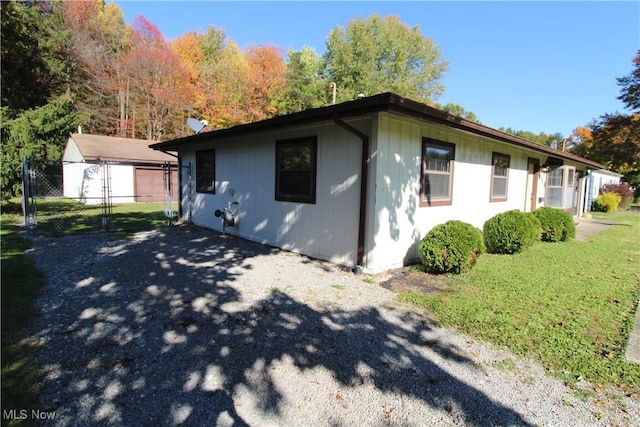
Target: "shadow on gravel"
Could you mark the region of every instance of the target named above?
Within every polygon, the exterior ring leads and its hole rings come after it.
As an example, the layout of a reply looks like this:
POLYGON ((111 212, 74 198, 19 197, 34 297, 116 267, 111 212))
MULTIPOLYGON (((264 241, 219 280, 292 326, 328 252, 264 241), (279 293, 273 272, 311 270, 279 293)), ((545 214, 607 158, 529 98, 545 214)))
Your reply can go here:
MULTIPOLYGON (((467 425, 531 425, 516 413, 453 376, 417 351, 415 346, 428 346, 453 363, 471 363, 456 349, 423 337, 422 332, 430 330, 430 325, 413 318, 402 324, 389 323, 376 308, 353 311, 324 311, 311 308, 280 292, 245 307, 236 285, 242 281, 253 256, 270 256, 274 251, 263 246, 186 227, 148 235, 144 238, 98 243, 82 264, 68 258, 68 283, 50 284, 36 334, 46 339, 39 360, 46 374, 41 398, 44 406, 56 409, 56 418, 50 425, 216 425, 249 425, 241 416, 242 403, 235 398, 239 393, 256 396, 254 404, 264 415, 277 420, 285 399, 277 380, 282 362, 292 363, 300 372, 324 368, 345 388, 369 383, 379 390, 417 398, 447 414, 454 405, 462 418, 455 421, 467 425), (166 233, 183 233, 181 238, 166 239, 166 233), (178 247, 167 242, 184 241, 178 247)), ((36 250, 55 253, 57 241, 49 238, 45 247, 38 243, 36 250)), ((385 419, 381 411, 380 424, 388 423, 390 415, 385 419)))

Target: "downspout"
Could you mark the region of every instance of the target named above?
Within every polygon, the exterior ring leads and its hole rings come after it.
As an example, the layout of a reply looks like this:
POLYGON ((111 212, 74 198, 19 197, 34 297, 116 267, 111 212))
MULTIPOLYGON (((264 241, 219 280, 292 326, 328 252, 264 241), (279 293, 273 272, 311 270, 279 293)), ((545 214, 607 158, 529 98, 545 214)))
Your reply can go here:
POLYGON ((369 137, 357 129, 343 121, 335 114, 333 118, 334 123, 361 139, 362 143, 361 164, 361 174, 360 197, 358 233, 358 240, 356 264, 353 270, 356 274, 361 274, 364 262, 365 246, 365 240, 367 193, 368 172, 369 158, 369 137))

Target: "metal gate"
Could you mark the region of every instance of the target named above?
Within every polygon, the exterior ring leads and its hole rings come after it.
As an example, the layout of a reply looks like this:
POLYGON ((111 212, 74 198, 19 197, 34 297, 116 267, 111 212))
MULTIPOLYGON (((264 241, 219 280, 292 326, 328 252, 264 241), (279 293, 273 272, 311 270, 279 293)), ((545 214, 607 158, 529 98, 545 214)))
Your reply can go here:
POLYGON ((39 234, 64 234, 88 232, 137 230, 169 225, 177 221, 179 208, 179 169, 176 163, 166 163, 84 162, 53 161, 24 157, 22 166, 23 178, 23 209, 26 228, 39 234))

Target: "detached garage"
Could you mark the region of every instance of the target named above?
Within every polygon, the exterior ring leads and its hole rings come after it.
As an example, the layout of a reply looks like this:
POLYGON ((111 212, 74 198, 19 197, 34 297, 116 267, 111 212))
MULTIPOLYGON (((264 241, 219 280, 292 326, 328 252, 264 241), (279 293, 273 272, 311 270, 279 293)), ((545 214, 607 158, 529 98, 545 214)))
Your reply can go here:
POLYGON ((100 204, 108 195, 114 203, 161 202, 165 201, 165 190, 169 179, 172 183, 172 199, 177 200, 177 159, 172 155, 150 149, 148 140, 73 133, 69 138, 63 156, 63 180, 64 196, 88 204, 100 204))

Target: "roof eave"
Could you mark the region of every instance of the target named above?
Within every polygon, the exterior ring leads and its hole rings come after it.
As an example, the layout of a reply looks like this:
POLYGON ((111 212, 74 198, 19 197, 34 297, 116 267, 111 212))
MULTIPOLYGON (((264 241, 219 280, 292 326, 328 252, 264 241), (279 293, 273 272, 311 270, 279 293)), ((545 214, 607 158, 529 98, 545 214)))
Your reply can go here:
POLYGON ((284 126, 301 125, 320 122, 326 120, 332 120, 336 116, 342 118, 384 111, 429 121, 466 131, 470 133, 524 148, 536 152, 598 169, 606 169, 603 165, 593 161, 515 136, 451 114, 419 102, 408 99, 392 93, 381 94, 342 103, 275 117, 261 121, 244 124, 149 145, 153 149, 163 151, 169 150, 177 151, 180 146, 186 143, 195 143, 206 140, 212 137, 221 137, 245 132, 265 130, 284 126))

